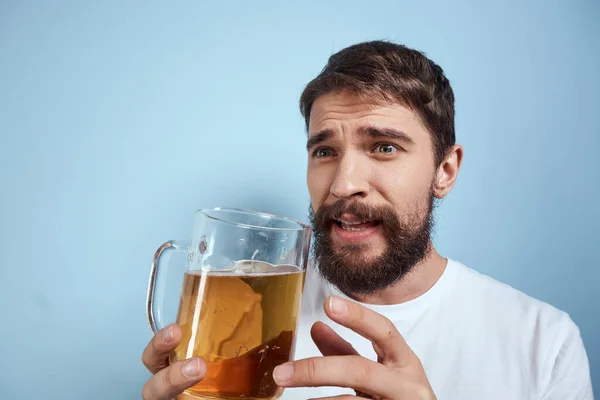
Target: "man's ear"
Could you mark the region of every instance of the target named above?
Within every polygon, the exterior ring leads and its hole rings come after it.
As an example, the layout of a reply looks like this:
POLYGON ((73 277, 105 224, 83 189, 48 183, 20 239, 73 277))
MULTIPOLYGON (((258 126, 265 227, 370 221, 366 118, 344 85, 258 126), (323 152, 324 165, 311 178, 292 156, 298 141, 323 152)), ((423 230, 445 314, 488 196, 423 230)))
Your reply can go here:
POLYGON ((448 151, 446 155, 438 167, 433 186, 433 193, 434 197, 441 199, 447 196, 454 186, 460 169, 463 157, 463 147, 460 145, 453 145, 448 151))

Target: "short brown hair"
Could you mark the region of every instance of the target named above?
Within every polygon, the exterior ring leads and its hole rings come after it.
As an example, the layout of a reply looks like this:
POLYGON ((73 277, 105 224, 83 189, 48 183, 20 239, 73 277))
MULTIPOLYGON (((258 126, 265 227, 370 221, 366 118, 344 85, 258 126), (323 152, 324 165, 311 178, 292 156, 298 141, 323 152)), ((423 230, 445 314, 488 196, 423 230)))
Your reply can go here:
POLYGON ((370 41, 352 45, 330 56, 327 64, 318 76, 306 85, 300 99, 300 110, 305 120, 308 130, 311 108, 318 96, 340 91, 348 91, 369 100, 395 102, 409 108, 419 116, 432 135, 436 166, 442 161, 448 148, 455 144, 454 109, 454 95, 449 80, 444 76, 443 69, 420 52, 402 45, 384 41, 370 41))

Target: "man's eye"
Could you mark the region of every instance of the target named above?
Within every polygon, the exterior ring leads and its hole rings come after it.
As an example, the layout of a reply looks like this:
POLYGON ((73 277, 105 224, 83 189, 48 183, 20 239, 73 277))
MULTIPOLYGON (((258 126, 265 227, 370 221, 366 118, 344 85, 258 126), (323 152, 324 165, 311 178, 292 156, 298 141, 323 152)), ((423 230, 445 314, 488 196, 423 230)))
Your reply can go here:
POLYGON ((388 154, 393 154, 398 150, 394 145, 388 144, 381 144, 377 146, 375 150, 377 153, 388 154))
POLYGON ((313 156, 319 158, 328 157, 332 155, 333 153, 331 149, 327 148, 318 148, 313 152, 313 156))

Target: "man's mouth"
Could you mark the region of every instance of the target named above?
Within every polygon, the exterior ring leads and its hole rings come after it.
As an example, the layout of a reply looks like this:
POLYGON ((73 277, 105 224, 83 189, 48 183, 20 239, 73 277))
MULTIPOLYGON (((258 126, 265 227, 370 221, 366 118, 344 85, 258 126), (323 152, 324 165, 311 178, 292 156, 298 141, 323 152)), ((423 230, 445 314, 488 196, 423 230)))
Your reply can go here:
POLYGON ((335 223, 339 226, 346 231, 361 231, 378 226, 380 223, 380 221, 364 220, 352 220, 338 219, 334 219, 335 223))

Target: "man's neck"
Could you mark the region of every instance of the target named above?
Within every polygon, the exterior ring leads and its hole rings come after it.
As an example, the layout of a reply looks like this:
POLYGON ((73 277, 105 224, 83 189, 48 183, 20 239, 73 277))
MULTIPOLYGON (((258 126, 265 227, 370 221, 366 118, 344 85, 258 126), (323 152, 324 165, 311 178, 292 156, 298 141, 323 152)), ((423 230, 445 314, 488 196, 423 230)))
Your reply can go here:
POLYGON ((420 296, 429 290, 438 280, 442 276, 447 264, 447 259, 441 256, 432 245, 429 251, 422 261, 415 265, 411 271, 398 282, 387 288, 375 294, 367 295, 351 296, 356 300, 367 304, 390 305, 403 303, 414 299, 420 296))

